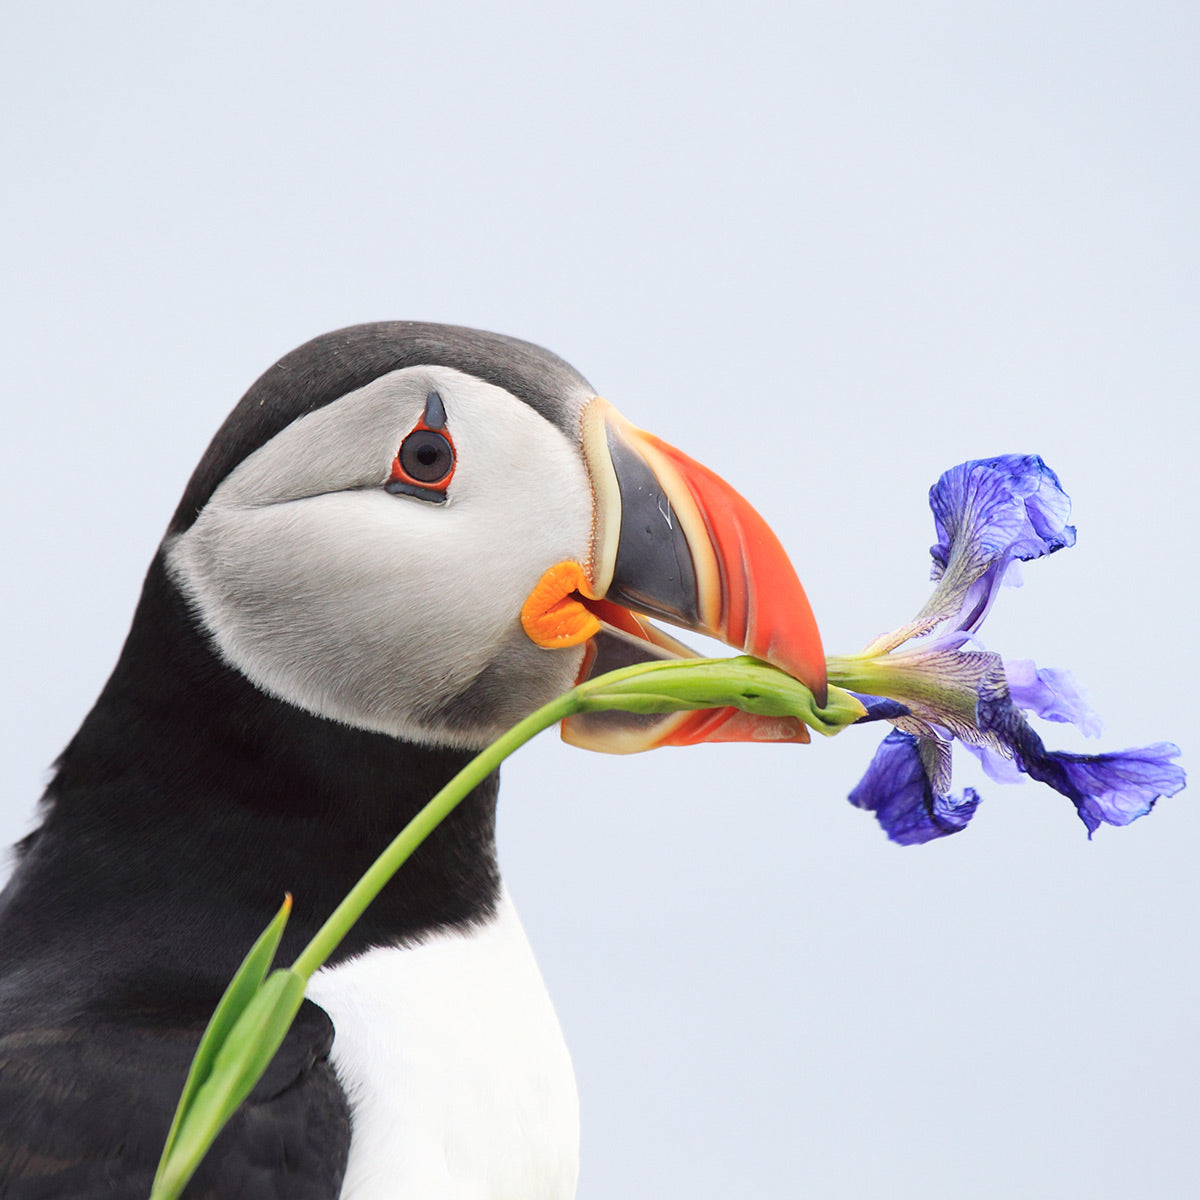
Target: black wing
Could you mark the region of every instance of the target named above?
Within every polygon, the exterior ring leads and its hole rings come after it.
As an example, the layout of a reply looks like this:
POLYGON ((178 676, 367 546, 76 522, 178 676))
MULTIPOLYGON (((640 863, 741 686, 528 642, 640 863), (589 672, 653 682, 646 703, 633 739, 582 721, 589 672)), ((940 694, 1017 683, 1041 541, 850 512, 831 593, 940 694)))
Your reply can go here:
MULTIPOLYGON (((144 1012, 133 1022, 81 1019, 65 1026, 31 1027, 0 1036, 0 1195, 9 1200, 146 1200, 165 1138, 202 1026, 163 1025, 144 1012)), ((184 1194, 187 1200, 337 1200, 350 1142, 349 1107, 328 1059, 334 1029, 325 1013, 307 1000, 267 1073, 219 1137, 184 1194)))

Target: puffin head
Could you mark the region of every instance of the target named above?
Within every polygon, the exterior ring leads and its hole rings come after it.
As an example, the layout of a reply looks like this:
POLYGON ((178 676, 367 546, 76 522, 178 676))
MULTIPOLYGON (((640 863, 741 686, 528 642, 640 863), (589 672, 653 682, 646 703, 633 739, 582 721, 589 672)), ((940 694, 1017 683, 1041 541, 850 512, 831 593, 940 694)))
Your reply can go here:
MULTIPOLYGON (((781 667, 825 697, 824 655, 811 609, 785 553, 761 517, 721 478, 627 421, 566 363, 542 349, 511 338, 452 326, 387 321, 320 336, 286 356, 255 383, 221 428, 190 481, 163 545, 165 567, 220 658, 264 692, 320 717, 416 742, 475 750, 582 677, 638 661, 693 653, 649 622, 651 617, 710 636, 781 667)), ((660 716, 595 714, 566 721, 563 736, 580 746, 618 752, 707 740, 807 740, 802 725, 724 711, 660 716)))

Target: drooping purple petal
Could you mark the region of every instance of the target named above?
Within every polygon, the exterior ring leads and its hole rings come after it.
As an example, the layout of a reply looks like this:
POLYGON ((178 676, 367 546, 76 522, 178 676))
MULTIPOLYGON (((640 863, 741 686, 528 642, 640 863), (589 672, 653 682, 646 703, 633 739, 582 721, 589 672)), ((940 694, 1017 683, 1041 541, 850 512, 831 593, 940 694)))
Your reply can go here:
POLYGON ((995 697, 981 697, 979 707, 979 728, 996 733, 1012 750, 1017 764, 1029 776, 1047 784, 1072 800, 1091 837, 1103 822, 1121 827, 1150 812, 1159 798, 1174 795, 1186 785, 1186 773, 1170 760, 1179 756, 1179 747, 1165 743, 1096 755, 1047 751, 1041 738, 1011 703, 995 697))
POLYGON ((1081 818, 1092 834, 1101 822, 1122 827, 1150 812, 1159 798, 1176 794, 1186 783, 1185 771, 1169 760, 1179 756, 1180 749, 1172 743, 1159 743, 1149 746, 1091 756, 1056 752, 1048 753, 1046 763, 1031 764, 1031 774, 1070 796, 1076 803, 1081 818))
POLYGON ((1019 708, 1027 710, 1044 719, 1057 722, 1073 724, 1089 737, 1098 737, 1102 731, 1102 721, 1091 707, 1078 683, 1069 671, 1053 668, 1038 669, 1032 660, 1004 660, 1004 669, 1012 702, 1019 708))
POLYGON ((963 830, 973 815, 980 799, 972 788, 965 789, 961 798, 935 792, 923 763, 918 738, 895 729, 883 740, 862 779, 849 795, 850 802, 860 808, 873 811, 890 839, 902 845, 919 844, 963 830))

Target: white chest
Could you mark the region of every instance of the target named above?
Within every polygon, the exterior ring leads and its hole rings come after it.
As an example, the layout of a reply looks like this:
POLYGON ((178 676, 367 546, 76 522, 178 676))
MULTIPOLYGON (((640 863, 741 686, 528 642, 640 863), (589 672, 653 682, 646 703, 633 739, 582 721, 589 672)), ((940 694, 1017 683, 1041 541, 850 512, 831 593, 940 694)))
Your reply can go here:
POLYGON ((575 1079, 561 1030, 514 907, 505 891, 493 922, 472 932, 440 936, 412 949, 379 949, 314 976, 306 994, 330 1015, 336 1031, 331 1060, 352 1104, 352 1145, 341 1200, 567 1200, 575 1194, 578 1166, 579 1120, 575 1079))

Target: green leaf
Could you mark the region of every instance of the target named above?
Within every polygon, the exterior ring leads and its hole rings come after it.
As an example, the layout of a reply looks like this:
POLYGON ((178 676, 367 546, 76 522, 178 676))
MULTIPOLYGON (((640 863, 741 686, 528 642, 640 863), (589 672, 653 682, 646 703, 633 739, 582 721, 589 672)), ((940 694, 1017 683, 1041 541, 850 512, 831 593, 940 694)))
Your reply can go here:
POLYGON ((210 1076, 220 1047, 225 1043, 235 1024, 259 990, 272 964, 292 907, 292 896, 288 894, 277 914, 253 945, 230 982, 208 1024, 193 1059, 156 1172, 153 1196, 158 1200, 158 1185, 177 1139, 181 1125, 199 1090, 210 1076))
POLYGON ((285 1037, 303 1001, 307 980, 289 968, 274 971, 264 982, 229 1029, 215 1053, 208 1076, 195 1091, 179 1125, 170 1153, 163 1158, 150 1200, 176 1200, 219 1133, 266 1070, 285 1037))

